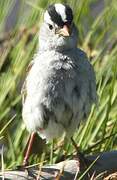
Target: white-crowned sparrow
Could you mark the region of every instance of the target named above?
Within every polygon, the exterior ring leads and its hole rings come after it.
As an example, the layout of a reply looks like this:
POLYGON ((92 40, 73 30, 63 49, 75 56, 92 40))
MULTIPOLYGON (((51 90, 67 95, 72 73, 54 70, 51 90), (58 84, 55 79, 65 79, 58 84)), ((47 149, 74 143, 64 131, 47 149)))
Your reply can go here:
POLYGON ((51 4, 45 12, 44 17, 44 21, 40 28, 39 39, 39 48, 31 64, 30 69, 25 81, 22 92, 23 96, 23 119, 27 128, 29 132, 38 132, 41 137, 47 139, 47 140, 59 137, 64 133, 65 133, 67 137, 71 137, 75 131, 79 126, 80 121, 86 118, 90 112, 92 104, 96 102, 97 97, 96 90, 96 84, 94 71, 92 66, 88 60, 86 55, 81 49, 77 48, 77 42, 78 34, 77 29, 73 21, 73 16, 71 8, 67 5, 61 4, 51 4))

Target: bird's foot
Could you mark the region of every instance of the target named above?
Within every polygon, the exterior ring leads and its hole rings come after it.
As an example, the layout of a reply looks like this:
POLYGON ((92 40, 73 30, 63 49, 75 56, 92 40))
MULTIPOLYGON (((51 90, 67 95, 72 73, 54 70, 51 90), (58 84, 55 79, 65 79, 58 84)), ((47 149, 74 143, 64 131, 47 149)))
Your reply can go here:
POLYGON ((16 166, 15 166, 14 170, 23 171, 27 170, 27 167, 23 165, 18 165, 16 166))
MULTIPOLYGON (((79 148, 72 137, 71 138, 72 143, 76 150, 76 155, 75 159, 76 159, 78 165, 78 169, 79 168, 81 172, 85 172, 86 169, 87 171, 87 167, 88 168, 90 164, 89 161, 82 152, 81 153, 79 148)), ((89 179, 90 175, 89 172, 86 176, 86 179, 89 179)))
POLYGON ((18 171, 24 171, 28 173, 28 169, 29 163, 30 162, 26 161, 25 157, 22 164, 23 165, 16 165, 13 170, 18 171))
POLYGON ((87 168, 89 164, 86 158, 82 152, 78 151, 77 151, 75 159, 77 160, 79 164, 78 164, 81 170, 82 169, 86 169, 87 168))
POLYGON ((24 172, 26 177, 29 178, 27 177, 31 177, 31 179, 34 178, 32 179, 36 179, 36 175, 35 174, 32 170, 27 164, 27 166, 21 165, 16 166, 13 170, 16 171, 20 171, 24 172))

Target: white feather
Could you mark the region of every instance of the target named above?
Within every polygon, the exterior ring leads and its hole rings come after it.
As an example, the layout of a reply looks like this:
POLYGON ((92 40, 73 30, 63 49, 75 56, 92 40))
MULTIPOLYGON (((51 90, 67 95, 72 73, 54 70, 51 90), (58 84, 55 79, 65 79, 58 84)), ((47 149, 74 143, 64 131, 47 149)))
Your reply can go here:
POLYGON ((44 14, 44 21, 47 23, 52 25, 53 23, 50 16, 48 12, 46 11, 44 14))
POLYGON ((66 21, 66 19, 65 6, 64 5, 57 3, 56 5, 55 3, 55 8, 57 13, 59 14, 64 22, 66 21))

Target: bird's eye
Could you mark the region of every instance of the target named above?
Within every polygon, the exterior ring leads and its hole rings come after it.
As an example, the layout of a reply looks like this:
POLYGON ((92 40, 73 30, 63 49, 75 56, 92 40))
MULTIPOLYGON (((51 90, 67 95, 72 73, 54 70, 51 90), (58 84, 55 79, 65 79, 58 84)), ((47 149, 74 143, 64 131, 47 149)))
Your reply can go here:
POLYGON ((49 29, 52 30, 53 28, 53 27, 50 23, 49 25, 49 29))

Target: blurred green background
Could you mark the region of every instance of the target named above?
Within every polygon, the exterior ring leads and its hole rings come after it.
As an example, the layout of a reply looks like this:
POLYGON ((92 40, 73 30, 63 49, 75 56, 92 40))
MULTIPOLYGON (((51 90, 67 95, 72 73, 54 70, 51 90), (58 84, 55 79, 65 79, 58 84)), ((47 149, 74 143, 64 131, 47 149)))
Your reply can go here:
MULTIPOLYGON (((52 0, 0 0, 0 137, 1 167, 5 166, 5 168, 11 168, 21 163, 23 158, 23 152, 26 146, 27 138, 29 135, 23 123, 21 114, 22 108, 21 97, 20 90, 26 74, 26 68, 36 52, 36 48, 38 44, 38 31, 43 18, 43 13, 45 9, 50 3, 59 2, 64 2, 69 4, 72 8, 74 12, 74 20, 79 30, 78 47, 82 48, 87 54, 96 72, 97 86, 97 91, 99 96, 98 107, 93 107, 89 117, 86 123, 82 123, 78 131, 74 133, 74 138, 84 153, 93 154, 99 152, 117 149, 117 44, 117 4, 116 0, 61 0, 62 1, 52 0)), ((53 151, 52 149, 52 141, 43 148, 47 150, 44 157, 42 151, 29 160, 31 164, 37 163, 43 160, 47 163, 60 161, 61 159, 72 158, 73 149, 74 149, 70 143, 65 143, 63 147, 57 148, 57 142, 54 143, 53 151), (49 153, 51 148, 51 153, 49 153)), ((40 141, 40 149, 43 151, 41 139, 40 141)))

